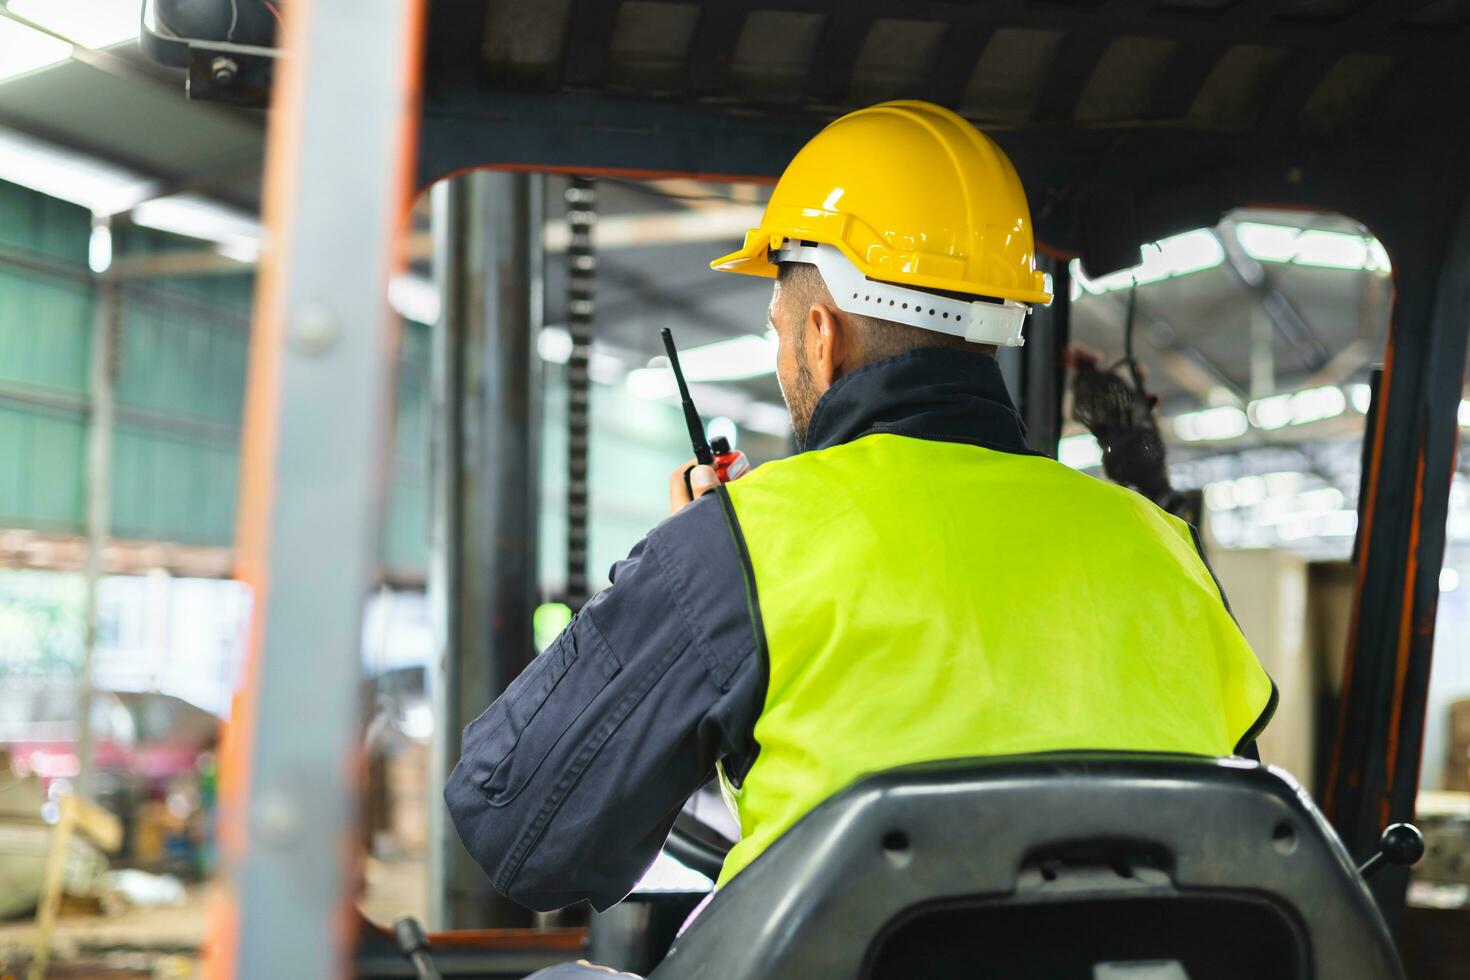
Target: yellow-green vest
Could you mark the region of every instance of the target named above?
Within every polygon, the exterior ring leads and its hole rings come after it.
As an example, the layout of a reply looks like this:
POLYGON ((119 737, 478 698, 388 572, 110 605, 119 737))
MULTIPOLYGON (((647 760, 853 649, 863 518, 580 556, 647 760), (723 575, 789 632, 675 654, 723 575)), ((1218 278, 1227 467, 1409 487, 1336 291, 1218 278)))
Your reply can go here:
POLYGON ((722 885, 811 809, 865 774, 917 761, 1073 749, 1103 749, 1227 755, 1260 732, 1274 703, 1273 687, 1238 628, 1186 525, 1136 493, 1089 477, 1048 458, 882 433, 764 465, 728 487, 753 568, 768 657, 768 683, 763 710, 754 728, 759 754, 738 788, 724 784, 743 831, 719 878, 722 885))

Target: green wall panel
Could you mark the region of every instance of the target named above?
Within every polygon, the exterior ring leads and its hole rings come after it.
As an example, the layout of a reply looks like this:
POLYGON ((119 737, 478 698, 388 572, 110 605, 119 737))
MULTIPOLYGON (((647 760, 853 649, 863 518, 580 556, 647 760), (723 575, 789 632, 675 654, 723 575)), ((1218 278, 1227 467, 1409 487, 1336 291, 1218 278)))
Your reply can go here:
POLYGON ((35 254, 85 269, 87 265, 88 247, 91 230, 91 217, 87 209, 39 194, 17 185, 0 182, 0 246, 35 254))
POLYGON ((118 403, 171 416, 206 420, 238 427, 241 417, 248 341, 246 331, 231 324, 213 324, 200 317, 177 312, 156 301, 130 296, 123 301, 119 340, 120 358, 115 390, 118 403))
POLYGON ((425 325, 409 321, 404 323, 400 343, 400 357, 397 377, 394 428, 394 449, 381 549, 384 562, 393 572, 420 577, 426 570, 429 527, 429 451, 430 429, 429 381, 430 361, 430 329, 425 325))
POLYGON ((80 394, 86 392, 88 381, 91 320, 91 289, 86 284, 0 266, 0 382, 80 394))
POLYGON ((82 477, 85 447, 85 426, 81 418, 39 409, 0 404, 0 459, 7 462, 0 470, 0 524, 54 531, 74 531, 81 527, 83 516, 83 488, 82 477))
MULTIPOLYGON (((111 517, 113 533, 119 537, 221 546, 232 544, 238 493, 238 446, 245 388, 253 275, 234 274, 140 280, 127 283, 121 294, 111 517)), ((82 530, 92 288, 87 282, 37 274, 0 261, 0 526, 78 532, 82 530)), ((677 408, 634 399, 619 387, 593 386, 591 576, 597 582, 664 513, 664 488, 668 472, 688 455, 687 438, 677 408)), ((396 576, 419 577, 425 572, 429 524, 430 330, 424 324, 404 324, 381 550, 384 563, 396 576)), ((5 248, 85 270, 91 217, 83 210, 0 182, 0 254, 5 248)), ((547 370, 542 432, 540 537, 543 584, 558 589, 565 575, 565 399, 561 368, 547 370)), ((209 244, 125 225, 114 236, 115 256, 207 248, 209 244)))
POLYGON ((114 439, 112 529, 117 537, 174 541, 204 545, 228 545, 232 538, 238 475, 238 449, 234 443, 205 442, 138 426, 118 425, 114 439))

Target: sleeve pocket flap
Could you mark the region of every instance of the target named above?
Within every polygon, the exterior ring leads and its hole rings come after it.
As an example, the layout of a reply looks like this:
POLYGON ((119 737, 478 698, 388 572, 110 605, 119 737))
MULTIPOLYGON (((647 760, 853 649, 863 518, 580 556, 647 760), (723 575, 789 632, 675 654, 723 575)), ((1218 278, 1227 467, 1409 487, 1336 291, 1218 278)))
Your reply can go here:
POLYGON ((582 616, 531 663, 492 706, 465 729, 461 760, 470 763, 472 776, 492 805, 505 805, 524 787, 551 750, 619 671, 619 664, 588 616, 582 616))

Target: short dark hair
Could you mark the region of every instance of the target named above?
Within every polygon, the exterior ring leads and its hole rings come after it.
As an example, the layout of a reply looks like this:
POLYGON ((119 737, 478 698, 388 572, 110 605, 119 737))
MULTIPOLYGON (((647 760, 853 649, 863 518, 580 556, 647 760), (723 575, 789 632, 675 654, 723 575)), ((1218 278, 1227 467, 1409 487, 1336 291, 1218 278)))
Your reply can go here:
MULTIPOLYGON (((844 311, 844 315, 855 328, 861 362, 870 363, 917 349, 930 348, 965 350, 994 357, 996 346, 970 342, 962 337, 879 318, 844 311)), ((782 263, 778 272, 784 302, 792 302, 803 311, 818 303, 835 304, 817 268, 809 263, 782 263)))

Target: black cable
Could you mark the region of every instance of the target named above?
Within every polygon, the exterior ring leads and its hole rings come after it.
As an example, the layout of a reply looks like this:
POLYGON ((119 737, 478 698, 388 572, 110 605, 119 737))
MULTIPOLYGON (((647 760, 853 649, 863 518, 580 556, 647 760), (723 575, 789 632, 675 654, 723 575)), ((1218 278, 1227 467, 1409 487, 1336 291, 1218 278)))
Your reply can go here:
POLYGON ((1136 391, 1140 398, 1145 398, 1144 384, 1135 354, 1134 341, 1136 318, 1137 292, 1138 285, 1135 279, 1129 290, 1124 333, 1125 354, 1124 358, 1136 391))

